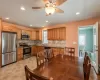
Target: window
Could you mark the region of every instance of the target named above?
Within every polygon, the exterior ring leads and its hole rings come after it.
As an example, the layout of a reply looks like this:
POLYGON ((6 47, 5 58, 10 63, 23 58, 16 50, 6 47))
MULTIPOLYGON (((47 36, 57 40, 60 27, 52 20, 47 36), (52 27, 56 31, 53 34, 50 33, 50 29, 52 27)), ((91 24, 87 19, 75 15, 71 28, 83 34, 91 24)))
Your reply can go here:
POLYGON ((79 45, 83 45, 84 47, 85 43, 86 39, 85 41, 86 37, 84 34, 80 34, 82 35, 79 35, 79 45))
POLYGON ((43 41, 44 45, 46 43, 48 43, 47 34, 47 30, 43 30, 43 41))

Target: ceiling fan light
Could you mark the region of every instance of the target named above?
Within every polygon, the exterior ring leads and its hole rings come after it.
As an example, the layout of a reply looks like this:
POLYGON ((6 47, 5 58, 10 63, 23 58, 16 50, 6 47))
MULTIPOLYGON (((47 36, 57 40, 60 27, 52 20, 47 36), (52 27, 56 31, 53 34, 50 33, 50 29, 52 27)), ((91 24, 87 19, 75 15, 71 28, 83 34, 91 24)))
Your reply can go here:
POLYGON ((46 13, 49 14, 53 14, 55 12, 55 8, 53 7, 46 7, 45 10, 46 13))

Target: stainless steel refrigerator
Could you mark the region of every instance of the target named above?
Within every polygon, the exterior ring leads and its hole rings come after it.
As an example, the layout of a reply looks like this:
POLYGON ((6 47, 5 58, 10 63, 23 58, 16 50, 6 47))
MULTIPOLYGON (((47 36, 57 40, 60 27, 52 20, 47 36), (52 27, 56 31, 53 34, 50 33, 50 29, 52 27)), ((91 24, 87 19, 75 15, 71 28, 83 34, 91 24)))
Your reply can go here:
POLYGON ((2 66, 4 66, 11 63, 16 62, 16 33, 6 32, 2 32, 2 66))

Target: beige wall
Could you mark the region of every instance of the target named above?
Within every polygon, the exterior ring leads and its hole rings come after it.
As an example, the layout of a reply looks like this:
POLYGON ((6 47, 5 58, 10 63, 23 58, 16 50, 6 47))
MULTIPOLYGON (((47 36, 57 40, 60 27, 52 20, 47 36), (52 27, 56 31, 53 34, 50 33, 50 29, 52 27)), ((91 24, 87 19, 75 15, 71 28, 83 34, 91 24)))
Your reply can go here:
POLYGON ((78 28, 81 26, 92 25, 93 25, 98 21, 100 20, 100 17, 96 18, 93 18, 85 20, 73 22, 69 22, 69 23, 62 24, 51 26, 46 27, 42 28, 42 30, 46 30, 51 28, 62 27, 66 27, 66 46, 69 47, 74 47, 76 51, 75 52, 75 56, 78 56, 78 28), (77 44, 73 44, 73 42, 76 42, 77 44))

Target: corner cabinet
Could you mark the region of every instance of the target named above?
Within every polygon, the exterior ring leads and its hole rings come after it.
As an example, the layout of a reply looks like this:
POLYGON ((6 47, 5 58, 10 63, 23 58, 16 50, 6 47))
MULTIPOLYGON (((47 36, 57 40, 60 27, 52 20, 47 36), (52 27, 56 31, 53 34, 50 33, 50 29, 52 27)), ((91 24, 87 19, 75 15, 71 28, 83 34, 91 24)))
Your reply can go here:
POLYGON ((66 40, 66 28, 64 27, 59 28, 49 29, 48 30, 48 40, 66 40))

